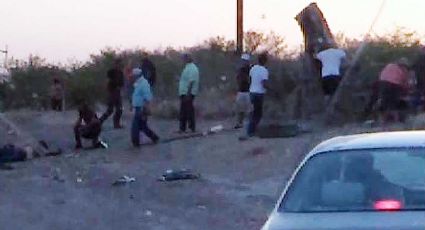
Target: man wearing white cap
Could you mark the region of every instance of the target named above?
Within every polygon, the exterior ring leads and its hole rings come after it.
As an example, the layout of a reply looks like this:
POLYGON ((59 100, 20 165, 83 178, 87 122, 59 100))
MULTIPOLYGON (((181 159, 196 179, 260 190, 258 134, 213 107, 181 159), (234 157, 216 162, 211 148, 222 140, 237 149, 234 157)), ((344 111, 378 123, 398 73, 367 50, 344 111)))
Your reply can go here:
POLYGON ((241 57, 241 65, 238 70, 237 77, 238 92, 236 98, 236 103, 235 101, 236 106, 237 122, 234 128, 238 129, 243 127, 243 122, 246 114, 250 112, 252 106, 251 104, 249 91, 250 85, 250 78, 249 74, 251 66, 250 65, 250 54, 243 54, 241 57))

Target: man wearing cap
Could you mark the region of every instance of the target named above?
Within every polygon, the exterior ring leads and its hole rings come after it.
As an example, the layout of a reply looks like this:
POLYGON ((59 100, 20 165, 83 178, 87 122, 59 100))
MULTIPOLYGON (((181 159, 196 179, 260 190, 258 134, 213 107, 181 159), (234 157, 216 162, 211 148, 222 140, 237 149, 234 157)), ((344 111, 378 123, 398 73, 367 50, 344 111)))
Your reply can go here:
POLYGON ((194 132, 196 131, 195 113, 194 106, 194 101, 195 97, 198 93, 199 89, 199 71, 197 66, 193 63, 193 59, 188 53, 183 56, 183 61, 185 62, 185 66, 182 72, 179 83, 178 91, 180 98, 181 102, 180 111, 180 123, 179 132, 182 133, 186 132, 187 125, 191 131, 194 132))
POLYGON ((133 70, 133 74, 138 77, 134 85, 134 89, 132 97, 132 105, 134 109, 134 116, 132 124, 131 133, 131 137, 132 143, 134 147, 140 147, 140 132, 145 133, 155 144, 159 141, 159 137, 149 128, 148 123, 148 117, 150 114, 150 104, 152 97, 151 87, 149 83, 142 73, 142 69, 137 68, 133 70))
POLYGON ((238 70, 236 78, 238 87, 238 92, 236 98, 236 108, 237 120, 236 124, 234 128, 238 129, 243 127, 243 122, 246 114, 250 112, 252 106, 251 106, 249 90, 250 86, 250 78, 249 74, 251 66, 250 65, 250 54, 243 54, 241 57, 241 64, 238 70))

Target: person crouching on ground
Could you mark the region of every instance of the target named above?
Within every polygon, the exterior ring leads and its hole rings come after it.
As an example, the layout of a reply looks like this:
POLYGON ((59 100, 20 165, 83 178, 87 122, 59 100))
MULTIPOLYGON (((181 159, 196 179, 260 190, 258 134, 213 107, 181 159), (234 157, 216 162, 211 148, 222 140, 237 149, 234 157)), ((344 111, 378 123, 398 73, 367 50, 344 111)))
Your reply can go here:
POLYGON ((183 133, 186 132, 187 124, 192 132, 196 132, 195 112, 194 105, 194 99, 198 92, 199 88, 199 71, 197 66, 193 62, 192 57, 188 54, 184 54, 183 57, 185 64, 184 70, 182 72, 179 83, 179 94, 181 102, 180 111, 180 126, 179 133, 183 133))
POLYGON ((406 58, 402 58, 395 63, 391 63, 385 66, 380 74, 379 79, 379 96, 381 103, 381 112, 382 110, 381 121, 385 122, 390 120, 397 121, 395 122, 401 121, 400 116, 400 107, 403 95, 404 96, 409 89, 409 78, 408 61, 406 58))
POLYGON ((92 140, 93 148, 106 148, 106 144, 105 144, 99 140, 99 136, 101 132, 101 123, 96 114, 85 102, 80 103, 78 110, 79 115, 78 119, 74 127, 74 132, 76 144, 76 149, 81 149, 82 145, 81 138, 88 139, 92 140))
POLYGON ((240 137, 240 140, 245 140, 255 135, 257 127, 261 120, 263 113, 263 108, 264 96, 266 92, 267 84, 269 77, 269 72, 265 66, 268 60, 267 54, 263 52, 258 58, 258 64, 253 66, 249 72, 250 78, 250 87, 249 89, 251 102, 253 107, 253 111, 251 112, 250 119, 247 129, 247 135, 240 137))
POLYGON ((132 97, 132 104, 134 112, 134 116, 132 124, 131 133, 131 137, 132 143, 134 147, 140 147, 140 132, 145 133, 155 144, 159 142, 159 137, 149 128, 148 123, 148 117, 150 114, 150 104, 153 96, 151 90, 149 82, 146 80, 142 74, 142 69, 134 69, 132 74, 140 76, 134 84, 134 89, 132 97))
POLYGON ((249 74, 251 66, 250 65, 250 54, 243 54, 241 57, 241 65, 238 70, 237 76, 236 77, 237 79, 238 91, 235 104, 237 120, 236 124, 234 128, 237 129, 242 128, 245 117, 245 115, 251 111, 251 106, 249 90, 250 86, 250 78, 249 74))

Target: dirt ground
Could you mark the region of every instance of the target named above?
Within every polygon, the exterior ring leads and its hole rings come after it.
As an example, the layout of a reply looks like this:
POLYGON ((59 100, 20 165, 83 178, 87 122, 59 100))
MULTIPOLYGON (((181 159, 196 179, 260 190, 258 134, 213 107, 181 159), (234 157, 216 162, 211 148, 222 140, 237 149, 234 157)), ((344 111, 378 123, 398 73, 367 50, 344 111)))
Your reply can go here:
MULTIPOLYGON (((255 139, 245 142, 238 142, 239 131, 221 133, 212 136, 196 138, 155 145, 147 145, 138 150, 130 147, 129 133, 130 113, 124 116, 126 128, 121 130, 113 130, 110 119, 105 123, 102 138, 110 144, 110 148, 106 150, 81 151, 78 155, 72 151, 73 141, 72 125, 75 120, 76 112, 67 112, 63 113, 20 111, 5 114, 22 129, 35 137, 48 143, 66 149, 62 156, 42 158, 14 164, 15 170, 0 172, 0 229, 55 230, 88 229, 92 230, 123 229, 149 229, 158 230, 167 229, 198 230, 229 229, 233 230, 259 229, 272 209, 287 179, 303 156, 315 145, 324 139, 341 134, 361 132, 364 128, 347 127, 329 130, 325 129, 293 138, 279 139, 255 139), (156 181, 166 169, 191 169, 201 174, 201 179, 189 181, 163 182, 156 181), (112 186, 113 181, 124 175, 135 177, 137 182, 122 186, 112 186)), ((152 127, 163 137, 172 136, 177 127, 177 121, 151 120, 152 127)), ((204 130, 209 127, 219 124, 230 126, 232 122, 199 121, 199 129, 204 130)), ((3 136, 3 142, 12 140, 3 136)))

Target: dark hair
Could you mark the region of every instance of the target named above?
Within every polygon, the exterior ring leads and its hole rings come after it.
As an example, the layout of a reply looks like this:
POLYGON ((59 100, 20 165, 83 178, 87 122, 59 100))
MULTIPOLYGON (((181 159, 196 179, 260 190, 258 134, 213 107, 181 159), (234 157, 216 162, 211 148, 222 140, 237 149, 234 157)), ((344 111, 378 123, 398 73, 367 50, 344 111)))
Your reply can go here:
POLYGON ((258 61, 260 65, 264 65, 266 64, 268 60, 268 56, 267 53, 263 53, 259 55, 258 60, 258 61))
POLYGON ((55 84, 61 83, 60 82, 58 78, 54 78, 53 81, 55 84))

